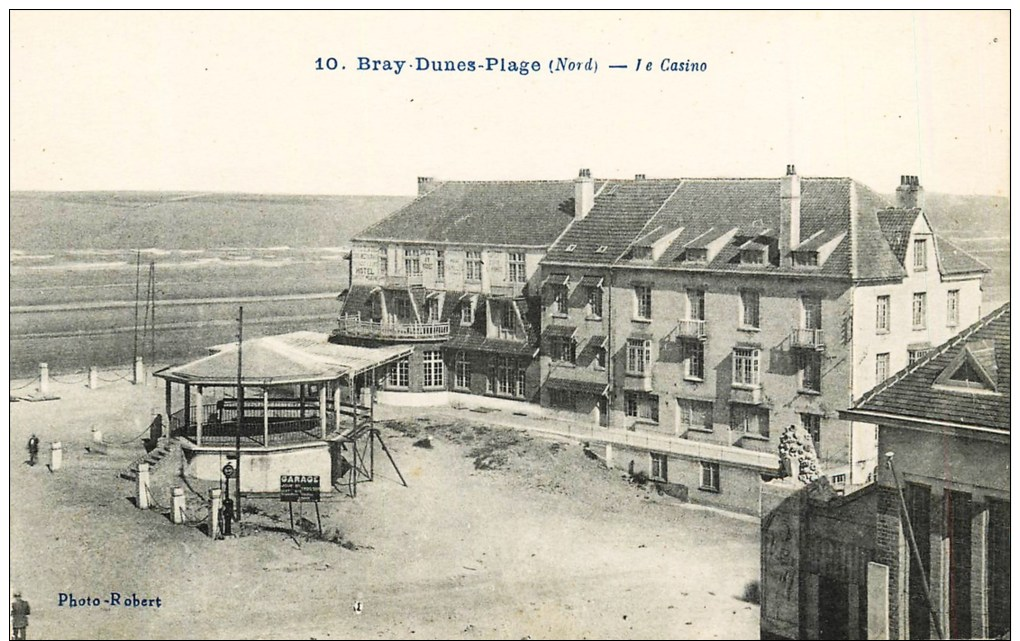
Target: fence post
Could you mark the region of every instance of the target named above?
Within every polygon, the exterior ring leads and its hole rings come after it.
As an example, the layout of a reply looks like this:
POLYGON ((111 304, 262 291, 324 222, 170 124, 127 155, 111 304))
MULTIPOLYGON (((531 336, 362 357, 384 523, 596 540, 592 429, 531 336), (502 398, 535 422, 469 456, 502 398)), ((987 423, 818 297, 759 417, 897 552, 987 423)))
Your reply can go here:
POLYGON ((172 490, 171 504, 172 516, 172 522, 176 524, 183 524, 186 519, 185 515, 186 501, 183 488, 175 486, 172 490))
POLYGON ((134 371, 134 385, 145 384, 145 372, 143 358, 139 356, 135 358, 134 371))
POLYGON ((51 448, 50 471, 54 472, 62 468, 62 442, 51 442, 51 448))
POLYGON ((102 431, 94 427, 91 429, 92 435, 92 440, 94 443, 101 444, 103 443, 103 435, 102 431))
POLYGON ((49 380, 48 363, 39 363, 39 374, 40 378, 39 387, 39 392, 44 395, 49 394, 49 380))
POLYGON ((93 390, 98 387, 98 371, 96 366, 89 366, 88 383, 88 387, 93 390))
POLYGON ((148 509, 149 505, 149 464, 145 463, 139 463, 137 470, 137 481, 136 504, 139 509, 148 509))
POLYGON ((221 507, 221 489, 215 488, 210 490, 209 495, 209 536, 214 539, 218 538, 219 530, 219 514, 221 507))

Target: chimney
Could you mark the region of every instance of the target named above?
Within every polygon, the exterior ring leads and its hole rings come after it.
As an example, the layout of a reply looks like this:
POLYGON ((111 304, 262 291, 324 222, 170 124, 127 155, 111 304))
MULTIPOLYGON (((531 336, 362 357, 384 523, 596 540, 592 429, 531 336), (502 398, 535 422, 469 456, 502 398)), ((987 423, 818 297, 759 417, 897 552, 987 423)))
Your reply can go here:
POLYGON ((594 183, 589 169, 580 169, 577 179, 575 181, 575 221, 584 218, 590 211, 594 204, 594 183))
POLYGON ((420 176, 417 178, 418 188, 418 196, 424 196, 435 188, 435 182, 433 177, 424 177, 420 176))
POLYGON ((912 175, 902 175, 900 184, 896 190, 896 199, 898 207, 903 209, 924 208, 924 190, 920 185, 918 176, 912 175))
POLYGON ((781 178, 780 229, 780 253, 782 257, 782 263, 787 266, 791 265, 790 251, 800 245, 800 232, 801 228, 800 219, 801 191, 799 177, 796 172, 795 166, 791 164, 786 166, 786 175, 781 178))
POLYGON ((635 181, 642 181, 646 179, 646 175, 642 173, 640 174, 635 174, 635 181))

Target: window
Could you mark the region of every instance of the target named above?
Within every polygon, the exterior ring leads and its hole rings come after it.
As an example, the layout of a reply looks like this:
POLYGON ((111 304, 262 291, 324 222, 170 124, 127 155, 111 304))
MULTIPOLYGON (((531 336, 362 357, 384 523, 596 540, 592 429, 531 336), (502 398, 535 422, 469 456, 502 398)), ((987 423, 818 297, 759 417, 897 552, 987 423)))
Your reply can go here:
POLYGON ((815 296, 801 296, 802 317, 801 318, 802 328, 807 329, 813 329, 817 330, 822 328, 822 303, 820 298, 815 296))
POLYGON ((490 362, 490 375, 487 389, 490 393, 494 392, 499 395, 520 398, 525 398, 526 369, 516 358, 500 356, 493 358, 490 362))
POLYGON ((651 340, 629 339, 627 345, 626 373, 629 374, 643 376, 649 373, 651 354, 651 340))
POLYGON ((387 386, 393 388, 407 388, 409 379, 409 359, 404 359, 390 364, 387 375, 387 386))
POLYGON ((601 287, 596 287, 592 286, 587 288, 587 316, 593 318, 601 318, 602 314, 602 306, 603 292, 601 287))
POLYGON ((603 346, 599 346, 595 348, 595 356, 593 364, 595 368, 600 370, 604 370, 606 366, 606 348, 603 346))
POLYGON ((386 276, 388 273, 388 260, 387 249, 384 247, 379 248, 378 262, 379 268, 378 266, 380 276, 386 276))
POLYGON ((436 281, 445 281, 445 250, 436 250, 436 281))
POLYGON ((701 470, 700 489, 707 491, 716 492, 720 492, 720 468, 718 463, 705 461, 700 461, 701 470))
POLYGON ((913 261, 914 271, 926 271, 927 267, 927 239, 920 238, 913 241, 913 261))
POLYGON ((704 380, 704 344, 699 341, 686 341, 683 346, 684 362, 684 374, 685 378, 689 379, 704 380))
POLYGON ((574 409, 573 395, 570 391, 558 389, 551 389, 549 393, 549 401, 552 406, 565 409, 574 409))
POLYGON ((566 285, 553 285, 553 314, 558 315, 566 315, 568 310, 568 290, 566 285))
POLYGON ((876 331, 879 333, 886 333, 890 331, 890 295, 877 296, 876 303, 876 331))
POLYGON ((411 302, 409 298, 405 296, 398 296, 396 299, 397 312, 399 319, 408 319, 413 315, 411 302))
POLYGON ((480 282, 482 278, 482 257, 480 251, 466 251, 466 280, 469 281, 480 282))
POLYGON ((576 361, 576 343, 572 338, 566 337, 554 337, 550 339, 550 355, 553 361, 574 364, 576 361))
POLYGON ((424 378, 423 386, 426 388, 440 388, 444 386, 444 379, 445 367, 440 350, 423 351, 423 368, 424 378))
POLYGON ((512 304, 508 302, 502 304, 499 329, 500 338, 505 339, 511 339, 515 337, 516 333, 516 313, 512 304))
POLYGON ((796 251, 792 253, 792 262, 795 267, 818 267, 818 253, 815 251, 796 251))
POLYGON ((960 291, 957 289, 947 291, 947 327, 954 327, 958 325, 959 321, 959 295, 960 291))
POLYGON ((707 248, 687 248, 684 253, 683 258, 683 262, 696 263, 706 263, 708 258, 708 252, 707 248))
POLYGON ((420 250, 418 249, 414 249, 406 248, 404 251, 404 258, 405 274, 410 275, 417 275, 421 273, 420 250))
POLYGON ((753 264, 760 265, 765 263, 765 253, 764 249, 758 248, 750 248, 741 250, 741 264, 753 264))
POLYGON ((460 351, 456 353, 455 366, 455 377, 454 384, 456 388, 465 389, 470 388, 470 363, 465 352, 460 351))
POLYGON ((817 352, 800 352, 797 356, 797 363, 800 374, 800 379, 799 383, 801 391, 820 392, 821 366, 821 355, 817 352))
POLYGON ((760 328, 760 297, 759 292, 751 290, 740 290, 741 307, 740 323, 743 328, 760 328))
POLYGON ((639 285, 634 287, 635 293, 635 318, 646 320, 650 320, 652 316, 652 292, 649 286, 639 285))
POLYGON ((597 249, 596 247, 595 253, 604 253, 607 251, 608 247, 605 245, 600 245, 597 249))
POLYGON ((800 415, 802 429, 803 428, 811 437, 816 454, 820 454, 820 438, 821 416, 816 414, 802 413, 800 415))
POLYGON ((426 300, 427 318, 429 322, 438 322, 440 318, 440 312, 439 299, 436 295, 426 300))
POLYGON ((876 384, 880 383, 887 379, 890 373, 889 369, 890 365, 890 357, 889 353, 880 353, 876 355, 876 384))
POLYGON ((742 433, 764 437, 769 437, 769 413, 767 409, 754 406, 750 406, 738 404, 731 404, 731 429, 742 433))
POLYGON ((688 310, 688 320, 705 320, 705 294, 704 290, 696 289, 687 290, 688 310))
POLYGON ((908 365, 912 366, 913 365, 924 358, 933 349, 929 346, 922 347, 908 347, 908 365))
POLYGON ((733 381, 734 385, 757 387, 760 383, 760 350, 756 348, 735 348, 733 355, 733 381))
POLYGON ((912 320, 913 330, 925 329, 926 325, 926 292, 913 293, 913 313, 912 320))
POLYGON ((699 430, 712 431, 713 427, 712 414, 712 403, 707 401, 702 401, 677 398, 677 403, 679 423, 681 432, 689 430, 699 430))
POLYGON ((525 259, 525 254, 522 252, 511 252, 509 255, 509 268, 508 272, 510 281, 518 283, 526 282, 525 259))
POLYGON ((472 325, 474 322, 474 312, 473 301, 467 300, 462 303, 461 310, 461 325, 472 325))
POLYGON ((655 423, 659 423, 659 398, 657 395, 635 392, 625 392, 625 410, 626 416, 639 419, 645 421, 655 423))
POLYGON ((651 464, 650 469, 650 477, 659 481, 668 482, 668 458, 666 454, 656 453, 650 453, 651 464))

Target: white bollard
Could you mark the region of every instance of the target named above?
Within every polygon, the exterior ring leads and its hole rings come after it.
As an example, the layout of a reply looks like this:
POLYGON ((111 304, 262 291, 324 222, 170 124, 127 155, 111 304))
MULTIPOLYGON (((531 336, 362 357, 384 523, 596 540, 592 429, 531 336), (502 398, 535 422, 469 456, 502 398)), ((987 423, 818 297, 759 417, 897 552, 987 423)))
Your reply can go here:
POLYGON ((51 442, 51 448, 50 471, 53 472, 58 471, 62 465, 62 442, 51 442))
POLYGON ((145 370, 143 361, 142 357, 136 357, 134 367, 134 384, 138 385, 145 383, 145 370))
POLYGON ((49 394, 49 384, 48 363, 40 363, 39 367, 40 369, 40 373, 39 392, 44 395, 49 394))
POLYGON ((183 488, 179 487, 174 487, 172 490, 171 504, 172 508, 172 522, 176 524, 183 524, 186 519, 185 515, 186 501, 183 488))
POLYGON ((613 447, 612 443, 607 443, 605 453, 606 462, 606 466, 611 468, 613 465, 613 447))
POLYGON ((145 463, 139 463, 137 471, 137 481, 136 504, 139 509, 149 509, 149 485, 150 481, 149 470, 149 464, 145 463))
POLYGON ((209 536, 215 539, 219 537, 219 514, 221 507, 221 489, 211 489, 209 495, 210 502, 209 505, 209 536))
POLYGON ((103 444, 103 435, 102 431, 97 429, 93 427, 91 429, 93 442, 99 444, 103 444))
POLYGON ((98 370, 96 366, 90 366, 89 370, 88 385, 89 389, 97 389, 98 385, 98 370))

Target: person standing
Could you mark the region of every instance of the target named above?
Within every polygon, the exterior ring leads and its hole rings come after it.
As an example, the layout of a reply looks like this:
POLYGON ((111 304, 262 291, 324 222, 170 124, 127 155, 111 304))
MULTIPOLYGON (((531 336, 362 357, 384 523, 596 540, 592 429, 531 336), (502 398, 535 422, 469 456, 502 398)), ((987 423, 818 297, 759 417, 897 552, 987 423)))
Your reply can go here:
POLYGON ((11 608, 11 616, 14 639, 27 639, 28 616, 30 615, 31 611, 29 603, 21 598, 21 591, 15 591, 13 595, 14 599, 11 608))
POLYGON ((35 466, 38 458, 39 440, 35 434, 33 433, 28 441, 27 447, 29 454, 29 462, 30 466, 35 466))

